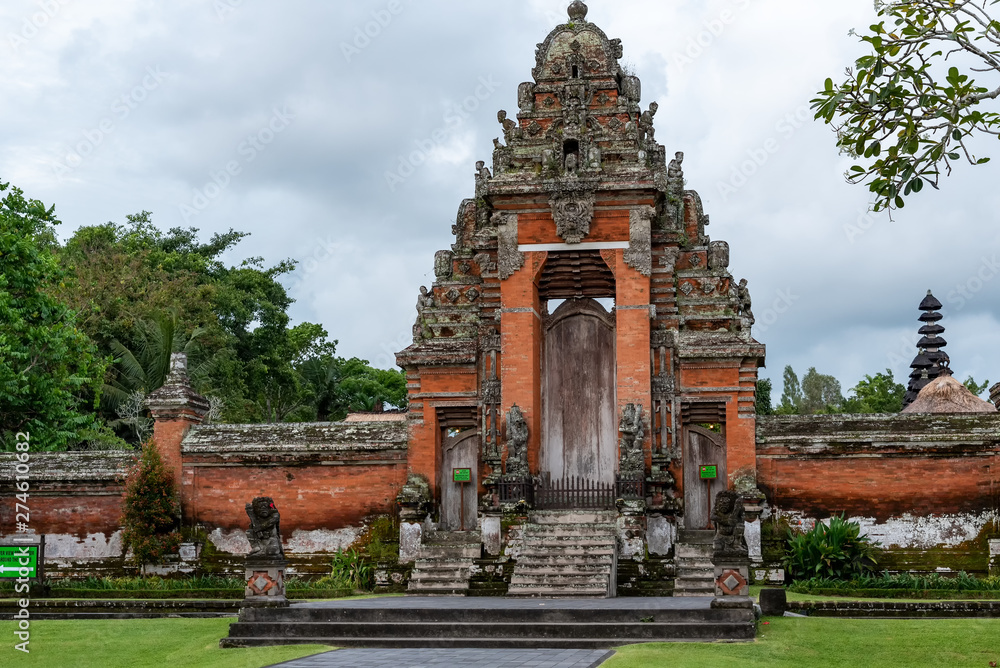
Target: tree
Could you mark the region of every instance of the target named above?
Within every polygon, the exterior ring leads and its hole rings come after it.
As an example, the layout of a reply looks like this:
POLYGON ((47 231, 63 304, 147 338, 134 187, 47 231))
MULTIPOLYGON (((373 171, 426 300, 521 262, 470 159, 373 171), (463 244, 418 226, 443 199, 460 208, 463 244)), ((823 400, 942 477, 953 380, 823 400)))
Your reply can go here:
POLYGON ((756 392, 756 413, 759 415, 770 415, 774 413, 774 409, 772 405, 772 395, 773 385, 771 379, 762 379, 757 381, 756 392))
POLYGON ((891 369, 886 369, 886 373, 879 373, 874 376, 868 375, 852 390, 852 396, 848 398, 844 404, 844 413, 875 414, 887 414, 898 413, 902 411, 906 387, 896 382, 891 369))
POLYGON ((122 544, 124 553, 132 552, 132 561, 140 567, 161 562, 164 555, 176 552, 182 535, 177 531, 179 523, 179 504, 172 474, 165 466, 154 442, 148 440, 142 447, 141 455, 128 473, 122 505, 122 544))
POLYGON ((941 173, 951 174, 953 163, 964 159, 976 166, 989 161, 988 157, 976 158, 972 144, 978 136, 1000 136, 1000 113, 981 106, 1000 97, 1000 22, 995 17, 1000 0, 875 0, 880 20, 860 39, 870 47, 870 53, 858 59, 841 84, 829 79, 813 103, 817 117, 836 128, 839 148, 859 160, 846 175, 850 183, 867 182, 875 198, 873 210, 903 208, 905 197, 922 190, 925 184, 938 188, 941 173))
POLYGON ((809 369, 802 381, 803 400, 801 406, 801 414, 814 414, 826 412, 839 412, 844 403, 840 382, 834 376, 821 374, 814 367, 809 369))
POLYGON ((52 226, 58 224, 52 207, 47 209, 41 202, 25 200, 21 190, 0 182, 0 194, 6 193, 0 204, 0 442, 4 449, 12 449, 18 432, 28 432, 33 450, 60 450, 81 440, 97 437, 99 428, 91 407, 87 406, 84 397, 89 393, 96 403, 100 397, 100 387, 107 361, 100 359, 94 345, 77 325, 74 313, 45 290, 61 281, 62 274, 51 251, 55 243, 52 226))
POLYGON ((785 367, 783 374, 783 392, 780 403, 775 413, 781 415, 791 415, 800 414, 803 401, 802 391, 798 377, 790 365, 785 367))
POLYGON ((990 386, 990 381, 988 380, 981 384, 977 383, 972 376, 969 376, 964 384, 974 395, 979 396, 983 394, 990 386))

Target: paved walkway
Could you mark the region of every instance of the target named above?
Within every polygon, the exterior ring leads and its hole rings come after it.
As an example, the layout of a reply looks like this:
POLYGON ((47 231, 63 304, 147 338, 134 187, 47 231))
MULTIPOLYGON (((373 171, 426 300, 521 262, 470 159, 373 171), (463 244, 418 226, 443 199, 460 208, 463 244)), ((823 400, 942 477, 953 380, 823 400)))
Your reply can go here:
POLYGON ((612 656, 614 652, 603 650, 523 650, 519 649, 497 650, 462 649, 344 649, 279 664, 280 668, 495 668, 596 668, 612 656))

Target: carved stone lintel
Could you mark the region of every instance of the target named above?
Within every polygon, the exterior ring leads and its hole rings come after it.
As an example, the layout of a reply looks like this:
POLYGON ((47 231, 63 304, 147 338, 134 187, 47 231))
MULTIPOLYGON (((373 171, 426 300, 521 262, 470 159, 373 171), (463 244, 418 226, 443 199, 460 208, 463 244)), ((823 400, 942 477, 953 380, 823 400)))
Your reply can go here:
POLYGON ((654 399, 663 400, 668 398, 673 395, 676 389, 676 382, 675 377, 665 372, 653 377, 652 382, 652 392, 654 399))
POLYGON ((651 333, 651 347, 654 349, 669 347, 673 346, 675 341, 674 337, 674 333, 672 330, 668 330, 663 324, 655 329, 651 333))
POLYGON ((525 265, 525 255, 518 250, 518 215, 511 213, 495 213, 491 222, 498 227, 498 254, 499 275, 501 280, 506 280, 525 265))
POLYGON ((593 219, 596 196, 595 192, 571 192, 569 193, 557 193, 550 198, 550 203, 558 234, 567 244, 579 244, 589 233, 593 219))

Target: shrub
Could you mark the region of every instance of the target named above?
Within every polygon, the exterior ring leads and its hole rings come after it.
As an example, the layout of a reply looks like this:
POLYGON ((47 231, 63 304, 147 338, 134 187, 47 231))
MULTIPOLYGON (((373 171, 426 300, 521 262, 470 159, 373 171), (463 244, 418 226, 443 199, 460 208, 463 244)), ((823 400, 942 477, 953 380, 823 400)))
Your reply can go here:
POLYGON ((846 591, 867 590, 932 591, 973 592, 993 592, 1000 591, 1000 577, 977 578, 964 572, 960 572, 953 577, 949 577, 936 573, 924 575, 916 575, 908 573, 884 574, 877 576, 858 576, 848 580, 824 578, 814 578, 796 582, 789 589, 794 592, 805 593, 821 590, 842 590, 846 591))
POLYGON ((811 532, 796 535, 788 531, 788 546, 783 566, 797 579, 821 578, 848 579, 873 572, 877 566, 876 547, 867 536, 862 536, 860 524, 846 520, 843 516, 833 516, 828 525, 818 521, 811 532))
POLYGON ((319 581, 324 585, 332 589, 350 589, 370 591, 374 588, 374 571, 371 565, 354 548, 346 551, 339 550, 333 559, 331 574, 319 581))
POLYGON ((179 506, 172 473, 167 470, 154 443, 150 440, 142 448, 141 454, 135 465, 128 472, 123 500, 122 533, 123 550, 132 552, 132 561, 141 567, 162 561, 164 555, 177 552, 182 537, 178 529, 179 506))

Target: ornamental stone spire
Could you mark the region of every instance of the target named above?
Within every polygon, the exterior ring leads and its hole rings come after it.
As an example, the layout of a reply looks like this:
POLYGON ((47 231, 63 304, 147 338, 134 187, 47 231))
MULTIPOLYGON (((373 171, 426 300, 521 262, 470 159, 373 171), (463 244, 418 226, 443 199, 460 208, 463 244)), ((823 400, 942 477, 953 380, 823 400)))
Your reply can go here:
POLYGON ((923 388, 942 375, 952 375, 949 356, 941 349, 947 346, 947 341, 940 336, 947 330, 938 323, 944 318, 939 310, 944 305, 929 291, 919 307, 922 313, 919 319, 924 325, 917 331, 922 337, 917 344, 919 352, 911 364, 910 382, 904 400, 904 409, 915 401, 923 388))

